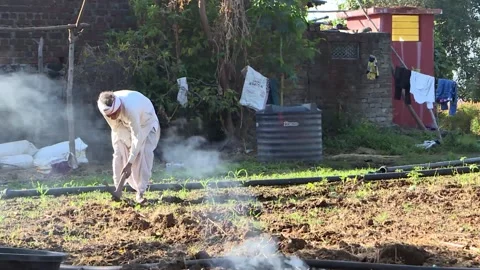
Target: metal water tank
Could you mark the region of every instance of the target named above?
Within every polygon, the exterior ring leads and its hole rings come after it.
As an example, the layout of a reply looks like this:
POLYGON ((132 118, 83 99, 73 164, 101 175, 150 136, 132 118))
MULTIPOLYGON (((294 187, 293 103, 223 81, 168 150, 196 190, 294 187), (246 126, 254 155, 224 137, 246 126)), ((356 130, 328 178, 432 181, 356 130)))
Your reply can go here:
POLYGON ((321 161, 323 156, 321 110, 317 108, 316 104, 311 103, 297 106, 287 106, 267 105, 265 109, 257 112, 256 119, 257 156, 258 160, 263 162, 276 161, 321 161))

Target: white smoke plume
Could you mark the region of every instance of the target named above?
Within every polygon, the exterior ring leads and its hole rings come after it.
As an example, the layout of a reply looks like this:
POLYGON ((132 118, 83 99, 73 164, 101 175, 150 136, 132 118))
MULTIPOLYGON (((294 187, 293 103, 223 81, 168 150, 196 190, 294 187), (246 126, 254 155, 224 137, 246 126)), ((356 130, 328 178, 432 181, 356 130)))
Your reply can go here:
POLYGON ((188 124, 184 119, 178 120, 176 126, 169 128, 159 145, 161 149, 163 159, 166 163, 177 164, 181 164, 180 168, 177 167, 183 176, 195 178, 200 178, 211 177, 217 174, 227 172, 227 163, 222 159, 221 154, 217 149, 210 149, 205 146, 209 143, 204 137, 198 136, 192 136, 188 137, 180 135, 179 129, 184 127, 188 124))
POLYGON ((278 270, 285 270, 289 269, 296 270, 308 270, 309 268, 307 264, 297 257, 294 256, 290 257, 285 257, 279 254, 278 252, 276 243, 272 240, 265 237, 259 237, 253 238, 247 240, 224 256, 235 265, 236 269, 243 270, 255 270, 259 269, 278 270), (248 256, 248 260, 244 258, 248 256))
POLYGON ((3 141, 9 137, 28 136, 33 137, 41 129, 59 130, 59 123, 65 119, 63 113, 65 106, 60 99, 64 88, 62 80, 53 80, 42 74, 33 74, 22 72, 14 72, 16 73, 0 74, 0 110, 4 116, 1 126, 4 133, 2 137, 3 141), (4 134, 8 132, 9 135, 4 134))

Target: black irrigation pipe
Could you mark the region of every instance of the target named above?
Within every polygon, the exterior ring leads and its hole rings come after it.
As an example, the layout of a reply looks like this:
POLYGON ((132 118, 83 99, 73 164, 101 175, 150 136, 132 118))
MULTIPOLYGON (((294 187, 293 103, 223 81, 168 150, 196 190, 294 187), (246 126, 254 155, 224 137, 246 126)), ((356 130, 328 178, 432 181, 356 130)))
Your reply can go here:
MULTIPOLYGON (((191 190, 208 188, 227 188, 240 187, 263 186, 286 186, 299 185, 318 182, 341 182, 346 178, 367 181, 391 180, 398 179, 407 178, 412 175, 408 171, 404 172, 376 173, 371 173, 363 175, 351 175, 344 177, 339 176, 319 177, 280 179, 250 180, 246 181, 231 180, 229 181, 212 181, 205 183, 194 182, 183 184, 174 183, 170 184, 155 184, 149 185, 148 190, 153 191, 178 190, 184 189, 191 190)), ((107 187, 103 186, 93 186, 89 187, 50 188, 42 192, 36 189, 16 190, 5 189, 0 196, 0 198, 6 199, 20 197, 31 197, 45 195, 59 196, 68 194, 71 195, 96 191, 101 191, 108 192, 107 187)), ((418 170, 414 176, 419 177, 444 176, 449 175, 470 173, 480 171, 477 167, 462 166, 462 167, 443 168, 426 170, 418 170)), ((126 191, 134 191, 131 187, 127 186, 126 191)))
MULTIPOLYGON (((452 267, 424 266, 407 265, 397 264, 370 263, 351 261, 329 260, 317 260, 307 259, 302 261, 310 267, 310 269, 334 269, 365 270, 369 269, 374 270, 480 270, 480 268, 452 267)), ((215 258, 195 260, 189 260, 185 261, 185 265, 187 268, 192 266, 215 267, 229 267, 231 268, 235 266, 235 261, 247 262, 252 260, 247 257, 241 257, 233 259, 234 258, 223 258, 215 258)), ((61 265, 59 270, 121 270, 123 266, 79 266, 61 265)), ((141 266, 150 267, 154 267, 159 264, 141 264, 141 266)), ((262 261, 256 261, 260 264, 262 261)))
POLYGON ((424 169, 431 169, 443 167, 456 166, 465 166, 469 164, 476 164, 480 163, 480 157, 474 157, 472 158, 468 158, 461 160, 455 160, 436 162, 431 163, 415 164, 410 165, 392 166, 391 167, 385 166, 379 167, 381 168, 377 171, 380 173, 394 172, 398 170, 403 171, 408 171, 413 170, 413 169, 418 167, 424 169))
MULTIPOLYGON (((207 183, 193 182, 182 184, 176 183, 154 184, 148 186, 149 191, 182 190, 182 189, 193 190, 208 188, 231 188, 238 187, 261 186, 265 186, 300 185, 309 183, 326 181, 329 182, 337 182, 342 181, 345 177, 336 176, 331 176, 327 177, 314 177, 302 178, 280 179, 251 180, 245 181, 234 180, 224 181, 210 181, 207 183)), ((6 199, 20 197, 31 197, 44 195, 46 196, 50 195, 55 196, 81 194, 81 193, 97 191, 107 192, 108 188, 105 186, 85 186, 83 187, 48 188, 42 192, 36 189, 12 190, 7 188, 0 194, 0 198, 6 199)), ((351 175, 346 177, 351 179, 363 177, 360 175, 351 175)), ((130 186, 126 186, 125 191, 135 191, 130 186)))
MULTIPOLYGON (((469 268, 449 267, 427 266, 404 265, 398 264, 369 263, 352 261, 330 260, 321 260, 303 259, 301 260, 312 269, 355 269, 364 270, 368 269, 377 270, 416 270, 480 270, 480 268, 469 268)), ((189 260, 185 262, 186 266, 202 266, 206 267, 225 266, 234 266, 234 261, 247 262, 252 260, 247 257, 240 257, 233 260, 230 258, 223 258, 215 258, 195 260, 189 260)))

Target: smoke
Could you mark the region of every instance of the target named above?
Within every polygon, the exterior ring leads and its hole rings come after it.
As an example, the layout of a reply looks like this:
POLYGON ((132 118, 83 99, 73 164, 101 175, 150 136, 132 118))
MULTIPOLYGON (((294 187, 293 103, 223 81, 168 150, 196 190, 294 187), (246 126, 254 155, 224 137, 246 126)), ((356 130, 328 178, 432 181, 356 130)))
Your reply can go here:
POLYGON ((1 93, 0 104, 0 112, 4 115, 2 123, 2 140, 8 139, 11 137, 34 136, 39 133, 41 129, 48 130, 58 130, 59 126, 57 121, 64 121, 64 114, 60 113, 64 111, 64 106, 60 99, 64 88, 62 81, 50 79, 44 75, 40 74, 31 74, 23 72, 15 72, 17 73, 0 74, 0 89, 1 93), (8 135, 4 134, 8 131, 8 135))
POLYGON ((265 237, 260 237, 247 240, 224 256, 239 270, 254 270, 258 269, 279 270, 293 269, 298 270, 308 270, 309 268, 307 264, 297 257, 294 256, 290 257, 286 257, 278 253, 277 246, 273 240, 265 237), (248 256, 248 260, 244 258, 248 256))
POLYGON ((187 127, 187 123, 185 119, 181 119, 176 122, 177 125, 170 128, 167 131, 164 138, 160 144, 163 159, 167 164, 167 166, 172 165, 177 168, 180 167, 179 170, 183 176, 199 178, 211 177, 217 174, 226 172, 227 168, 227 163, 223 161, 220 152, 215 149, 208 149, 207 145, 208 143, 207 139, 201 136, 192 136, 188 137, 180 134, 180 129, 187 127))
MULTIPOLYGON (((52 79, 45 74, 31 73, 21 71, 12 73, 0 74, 0 111, 2 115, 0 139, 0 143, 22 140, 27 140, 31 142, 38 148, 62 142, 68 140, 68 129, 66 113, 65 92, 65 82, 64 78, 52 79)), ((97 99, 80 86, 74 91, 74 107, 75 137, 79 137, 89 146, 87 153, 95 151, 91 158, 101 160, 102 156, 107 156, 110 145, 104 143, 110 141, 109 131, 100 128, 107 125, 96 108, 88 104, 81 103, 86 99, 97 99), (98 146, 106 146, 105 150, 98 146)))

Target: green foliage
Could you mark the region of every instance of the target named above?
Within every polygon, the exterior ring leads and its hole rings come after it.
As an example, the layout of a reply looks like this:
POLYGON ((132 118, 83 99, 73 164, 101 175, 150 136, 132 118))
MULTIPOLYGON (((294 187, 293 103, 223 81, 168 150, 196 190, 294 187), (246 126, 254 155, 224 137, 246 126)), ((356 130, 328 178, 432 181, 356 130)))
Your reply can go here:
MULTIPOLYGON (((429 0, 360 0, 361 3, 364 8, 368 8, 373 6, 380 7, 387 7, 408 6, 425 6, 425 2, 429 0)), ((345 2, 339 5, 340 9, 346 9, 350 10, 359 9, 360 7, 357 0, 345 0, 345 2)))
POLYGON ((115 57, 133 76, 135 86, 150 98, 158 106, 163 106, 167 114, 171 115, 177 109, 176 95, 178 88, 176 78, 187 76, 190 90, 198 94, 189 96, 189 102, 186 110, 193 110, 197 113, 201 110, 203 116, 210 117, 222 110, 234 111, 238 109, 235 96, 229 90, 224 97, 217 96, 217 90, 215 74, 216 66, 212 64, 212 57, 206 45, 206 41, 199 23, 199 16, 197 11, 189 5, 181 15, 167 8, 167 3, 150 0, 130 0, 137 20, 138 28, 124 32, 112 33, 110 47, 110 57, 115 57), (178 24, 181 30, 180 48, 182 57, 178 60, 175 54, 176 49, 175 34, 171 30, 173 24, 178 24))
MULTIPOLYGON (((298 0, 256 0, 250 1, 246 15, 250 30, 250 36, 232 36, 226 46, 211 47, 202 28, 197 1, 183 4, 182 8, 174 7, 180 1, 154 0, 130 0, 139 27, 134 30, 110 34, 109 57, 120 63, 133 78, 135 87, 149 97, 157 107, 162 107, 168 115, 193 117, 198 116, 205 120, 218 121, 224 113, 238 113, 240 106, 238 102, 243 82, 230 83, 231 89, 224 90, 222 94, 218 94, 218 77, 219 59, 225 57, 231 60, 235 67, 237 73, 246 65, 250 65, 266 76, 278 75, 284 72, 288 80, 295 81, 295 68, 306 60, 311 59, 315 53, 315 43, 307 39, 304 35, 306 28, 304 3, 298 0), (180 108, 176 100, 178 89, 176 79, 186 76, 189 86, 188 104, 186 109, 180 108)), ((211 0, 206 3, 207 15, 213 36, 222 38, 222 27, 226 27, 220 9, 221 0, 211 0)))
POLYGON ((448 110, 444 111, 440 111, 439 116, 440 127, 445 130, 453 131, 459 134, 469 134, 480 135, 480 103, 463 103, 457 108, 457 112, 454 116, 450 116, 448 110))
POLYGON ((313 58, 316 52, 315 46, 318 41, 311 41, 304 36, 307 29, 305 3, 301 1, 289 0, 278 1, 268 0, 254 0, 248 11, 248 18, 255 18, 256 23, 252 28, 252 34, 253 40, 248 49, 254 52, 254 55, 250 54, 249 61, 254 66, 265 74, 278 75, 285 72, 286 77, 294 81, 296 80, 296 67, 305 61, 313 58))
POLYGON ((435 46, 434 51, 434 59, 435 63, 434 67, 435 71, 435 76, 439 78, 453 79, 454 75, 453 71, 456 69, 456 64, 453 58, 449 57, 448 52, 444 45, 443 46, 441 35, 439 31, 435 31, 434 36, 434 42, 435 46))

